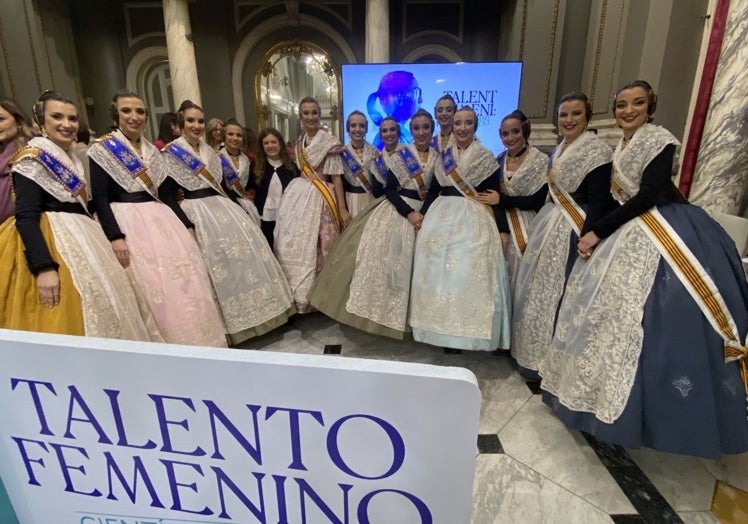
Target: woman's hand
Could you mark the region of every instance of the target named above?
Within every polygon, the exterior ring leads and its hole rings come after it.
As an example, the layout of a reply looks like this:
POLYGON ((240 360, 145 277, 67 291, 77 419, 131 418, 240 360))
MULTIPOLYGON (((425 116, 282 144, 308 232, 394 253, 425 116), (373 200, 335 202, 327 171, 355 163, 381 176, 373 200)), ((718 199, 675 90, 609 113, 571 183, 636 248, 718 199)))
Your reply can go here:
POLYGON ((345 208, 341 208, 340 211, 340 217, 341 221, 342 229, 345 229, 350 223, 352 219, 352 218, 349 212, 345 208))
POLYGON ((41 301, 46 307, 51 308, 59 305, 60 297, 60 285, 58 272, 54 269, 48 269, 40 272, 37 276, 37 287, 41 301))
POLYGON ((600 242, 600 238, 592 231, 590 231, 580 238, 578 245, 578 256, 585 260, 590 257, 595 246, 600 242))
POLYGON ((407 217, 408 220, 414 228, 416 232, 421 229, 424 217, 420 212, 415 211, 411 211, 407 217))
POLYGON ((118 260, 123 268, 129 267, 130 263, 130 257, 129 250, 126 243, 125 239, 117 239, 112 241, 111 242, 112 248, 118 260))
POLYGON ((479 193, 477 196, 478 201, 484 204, 493 205, 498 205, 500 201, 500 195, 497 191, 493 190, 488 190, 485 192, 479 193))

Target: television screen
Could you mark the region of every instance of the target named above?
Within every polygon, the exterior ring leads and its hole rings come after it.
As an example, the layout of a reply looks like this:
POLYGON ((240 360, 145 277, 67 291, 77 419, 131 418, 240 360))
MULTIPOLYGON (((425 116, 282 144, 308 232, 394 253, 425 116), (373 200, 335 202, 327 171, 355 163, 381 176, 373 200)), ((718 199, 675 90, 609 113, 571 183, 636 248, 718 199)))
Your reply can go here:
POLYGON ((472 106, 478 116, 477 136, 485 146, 496 154, 504 149, 499 136, 500 120, 518 107, 522 62, 502 62, 498 63, 409 64, 354 64, 342 66, 342 95, 344 120, 351 111, 358 109, 366 114, 369 121, 367 140, 382 148, 377 135, 379 122, 386 116, 393 116, 401 125, 403 132, 401 139, 405 144, 411 142, 409 124, 411 115, 419 108, 424 108, 433 114, 436 102, 442 95, 449 93, 455 98, 458 108, 467 105, 472 106))

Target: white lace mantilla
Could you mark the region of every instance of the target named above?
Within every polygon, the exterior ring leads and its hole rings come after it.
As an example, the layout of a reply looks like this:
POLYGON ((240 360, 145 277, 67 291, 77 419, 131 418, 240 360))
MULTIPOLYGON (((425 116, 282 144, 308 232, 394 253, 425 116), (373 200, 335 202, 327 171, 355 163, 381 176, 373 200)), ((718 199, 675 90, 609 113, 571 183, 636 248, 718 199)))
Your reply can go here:
MULTIPOLYGON (((77 203, 78 201, 68 190, 42 163, 30 157, 26 157, 13 165, 12 171, 33 181, 41 187, 48 193, 61 202, 77 203)), ((80 178, 85 180, 87 188, 90 187, 90 182, 86 177, 81 163, 74 155, 70 155, 49 139, 45 137, 35 137, 28 142, 28 146, 43 150, 55 158, 62 164, 68 167, 80 178)), ((90 199, 91 191, 87 189, 87 193, 90 199)))
POLYGON ((613 178, 624 191, 626 195, 621 195, 613 190, 613 197, 621 203, 639 192, 642 177, 645 167, 668 145, 673 144, 679 147, 679 142, 669 131, 662 127, 650 124, 644 124, 635 132, 625 149, 622 140, 618 142, 613 158, 613 178))
MULTIPOLYGON (((461 178, 474 187, 478 185, 495 172, 499 167, 498 163, 490 150, 486 149, 477 139, 459 154, 456 147, 451 148, 457 164, 457 170, 461 178)), ((443 168, 435 170, 435 175, 440 185, 445 186, 453 186, 452 179, 446 174, 443 168)))
POLYGON ((555 150, 552 159, 552 167, 555 184, 561 187, 570 193, 574 192, 584 180, 585 176, 596 168, 607 163, 611 162, 612 154, 611 148, 599 139, 594 132, 585 132, 564 149, 565 139, 555 150))
POLYGON ((606 423, 611 423, 618 419, 626 406, 636 374, 644 336, 642 325, 644 306, 652 288, 660 259, 660 252, 634 220, 630 221, 598 245, 593 256, 587 262, 577 261, 568 281, 567 288, 560 307, 553 341, 540 365, 539 371, 543 379, 543 388, 556 396, 565 407, 575 411, 594 413, 597 418, 606 423))
MULTIPOLYGON (((181 186, 190 191, 195 191, 201 189, 213 187, 204 180, 192 172, 183 162, 167 151, 162 151, 162 156, 167 174, 177 182, 181 186)), ((183 136, 173 141, 178 145, 193 155, 198 155, 213 178, 218 186, 223 179, 221 163, 218 155, 204 140, 200 139, 199 146, 199 156, 189 143, 183 136)))
POLYGON ((549 157, 535 147, 530 146, 527 155, 518 169, 512 172, 506 170, 506 156, 504 163, 504 179, 503 184, 504 192, 511 196, 530 196, 537 192, 547 181, 547 174, 549 163, 549 157), (511 174, 511 180, 506 179, 508 174, 511 174))
MULTIPOLYGON (((342 175, 344 172, 343 162, 339 154, 330 151, 336 146, 341 146, 340 142, 332 135, 323 130, 319 130, 306 146, 303 145, 307 139, 307 135, 303 134, 296 146, 298 148, 303 147, 306 159, 310 166, 312 166, 319 175, 342 175)), ((298 151, 297 153, 297 164, 301 170, 301 164, 298 158, 298 151)))
MULTIPOLYGON (((406 189, 419 190, 418 184, 411 176, 410 172, 399 154, 397 155, 392 155, 388 164, 392 172, 396 177, 402 189, 406 189)), ((429 186, 436 166, 439 162, 440 156, 438 152, 432 148, 429 148, 429 155, 426 163, 420 162, 417 149, 414 145, 408 146, 408 148, 421 165, 423 171, 421 174, 425 188, 429 186)))
MULTIPOLYGON (((89 148, 87 154, 121 187, 126 191, 132 193, 145 191, 145 187, 136 179, 134 179, 121 162, 114 157, 99 139, 89 148)), ((147 174, 157 189, 166 177, 163 160, 157 148, 145 140, 141 141, 141 148, 142 156, 134 149, 121 131, 116 129, 112 134, 127 150, 133 157, 140 157, 147 168, 147 174)))
MULTIPOLYGON (((346 145, 346 148, 354 159, 362 166, 364 173, 368 173, 372 162, 376 157, 378 153, 378 149, 368 142, 364 142, 362 158, 360 158, 353 147, 350 143, 346 145)), ((349 184, 355 187, 361 186, 361 182, 350 170, 347 165, 343 162, 345 178, 349 184)))

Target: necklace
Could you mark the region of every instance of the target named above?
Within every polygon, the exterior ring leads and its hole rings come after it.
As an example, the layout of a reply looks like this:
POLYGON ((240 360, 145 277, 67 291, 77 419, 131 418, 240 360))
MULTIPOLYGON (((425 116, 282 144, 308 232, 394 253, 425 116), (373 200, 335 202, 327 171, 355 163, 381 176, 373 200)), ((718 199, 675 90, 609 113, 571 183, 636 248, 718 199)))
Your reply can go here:
POLYGON ((513 171, 517 170, 515 168, 520 165, 524 156, 527 151, 528 146, 526 143, 523 148, 514 156, 510 155, 507 151, 506 159, 506 163, 508 170, 513 171))
POLYGON ((428 149, 425 151, 417 150, 419 160, 422 164, 426 164, 428 161, 429 155, 429 151, 428 149))

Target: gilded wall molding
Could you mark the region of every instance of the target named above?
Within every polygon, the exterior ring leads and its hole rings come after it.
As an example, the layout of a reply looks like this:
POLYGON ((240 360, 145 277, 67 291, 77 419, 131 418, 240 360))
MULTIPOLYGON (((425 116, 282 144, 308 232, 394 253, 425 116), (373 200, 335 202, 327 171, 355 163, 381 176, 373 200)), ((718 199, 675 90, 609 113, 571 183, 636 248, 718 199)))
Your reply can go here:
POLYGON ((523 62, 524 53, 524 49, 526 30, 527 18, 528 4, 528 0, 524 0, 522 10, 522 17, 520 37, 519 60, 523 62))

